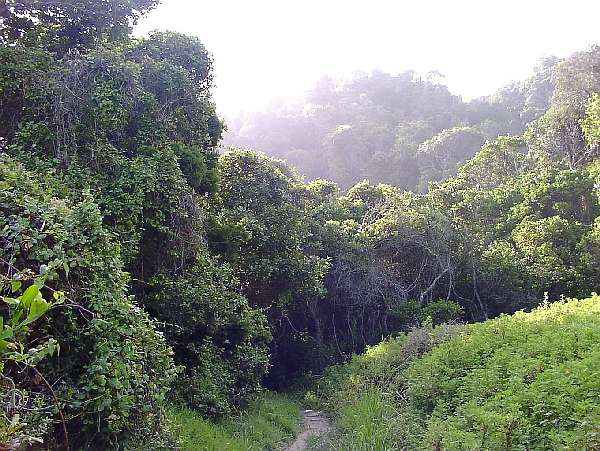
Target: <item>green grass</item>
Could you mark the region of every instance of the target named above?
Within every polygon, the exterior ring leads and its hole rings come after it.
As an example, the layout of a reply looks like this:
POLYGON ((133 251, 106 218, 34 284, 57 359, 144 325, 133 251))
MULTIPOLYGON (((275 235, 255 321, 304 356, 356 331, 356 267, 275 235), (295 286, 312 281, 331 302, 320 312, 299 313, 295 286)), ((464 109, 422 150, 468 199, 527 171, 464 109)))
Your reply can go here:
POLYGON ((196 412, 183 408, 174 408, 169 412, 174 431, 180 442, 183 451, 219 451, 274 450, 280 448, 292 439, 299 432, 301 420, 301 412, 299 404, 287 396, 268 392, 260 395, 252 401, 244 411, 219 422, 214 422, 204 419, 196 412))
POLYGON ((560 302, 526 313, 522 312, 458 329, 437 328, 416 331, 406 336, 387 341, 356 357, 348 364, 332 368, 307 397, 332 414, 339 432, 328 449, 379 450, 409 449, 471 450, 554 449, 600 449, 600 296, 594 296, 589 299, 560 302))

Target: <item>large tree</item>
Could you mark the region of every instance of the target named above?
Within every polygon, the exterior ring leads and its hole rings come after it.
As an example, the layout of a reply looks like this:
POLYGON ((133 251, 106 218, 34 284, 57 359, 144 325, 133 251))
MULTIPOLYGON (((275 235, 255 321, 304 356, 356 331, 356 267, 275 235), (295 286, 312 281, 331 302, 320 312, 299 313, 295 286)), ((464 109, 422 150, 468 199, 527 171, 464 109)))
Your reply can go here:
POLYGON ((7 45, 17 44, 30 46, 41 45, 55 52, 62 53, 75 49, 80 50, 89 49, 104 41, 122 40, 128 37, 132 26, 143 14, 157 5, 159 0, 41 0, 1 0, 0 5, 0 43, 7 45))

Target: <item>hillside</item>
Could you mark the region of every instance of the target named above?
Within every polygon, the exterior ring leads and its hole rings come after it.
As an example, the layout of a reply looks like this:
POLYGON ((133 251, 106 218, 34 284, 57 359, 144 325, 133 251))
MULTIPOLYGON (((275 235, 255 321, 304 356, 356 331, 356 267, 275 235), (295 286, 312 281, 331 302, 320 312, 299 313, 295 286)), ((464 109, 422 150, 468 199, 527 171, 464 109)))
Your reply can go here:
POLYGON ((425 192, 430 182, 438 182, 455 175, 458 167, 473 156, 486 140, 492 140, 501 135, 521 135, 529 123, 538 118, 548 109, 554 88, 554 73, 559 60, 550 56, 540 61, 529 79, 506 86, 490 96, 467 102, 449 92, 440 74, 431 73, 422 77, 410 71, 395 75, 379 71, 358 74, 346 81, 323 77, 304 98, 273 106, 265 111, 241 113, 229 120, 222 145, 262 150, 272 157, 284 159, 310 180, 321 178, 331 180, 346 189, 366 178, 373 183, 388 183, 407 190, 425 192))
POLYGON ((307 393, 307 398, 326 408, 336 420, 339 434, 328 438, 330 449, 376 450, 394 449, 495 450, 518 449, 596 449, 600 444, 600 388, 597 376, 600 368, 600 297, 595 295, 589 299, 562 301, 541 306, 528 313, 522 312, 467 326, 448 325, 418 329, 370 348, 347 364, 330 368, 315 390, 307 393))

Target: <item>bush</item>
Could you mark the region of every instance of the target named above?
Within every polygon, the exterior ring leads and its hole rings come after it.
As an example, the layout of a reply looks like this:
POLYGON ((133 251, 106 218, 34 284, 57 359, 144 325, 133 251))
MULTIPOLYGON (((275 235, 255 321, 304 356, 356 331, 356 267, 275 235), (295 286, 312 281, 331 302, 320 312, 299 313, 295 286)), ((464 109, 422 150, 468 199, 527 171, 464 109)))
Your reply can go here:
POLYGON ((423 307, 416 301, 410 300, 395 307, 392 312, 392 316, 397 320, 402 327, 412 326, 417 327, 423 323, 429 317, 433 325, 438 325, 458 320, 464 312, 462 307, 458 304, 454 302, 445 300, 438 300, 430 303, 423 307))
POLYGON ((525 447, 532 449, 588 448, 595 446, 598 421, 600 417, 600 403, 594 401, 600 396, 600 384, 594 375, 600 371, 600 297, 594 296, 590 299, 556 303, 548 307, 541 307, 529 313, 520 312, 512 316, 502 316, 497 319, 469 326, 468 333, 442 344, 422 359, 414 363, 407 371, 407 406, 427 418, 424 424, 427 431, 423 438, 424 446, 441 446, 445 449, 462 449, 478 445, 488 449, 511 449, 525 447))
POLYGON ((394 307, 391 314, 402 327, 418 327, 424 319, 422 307, 417 300, 409 300, 394 307))
MULTIPOLYGON (((57 184, 51 173, 43 174, 44 183, 13 160, 3 156, 0 161, 0 240, 2 251, 1 271, 8 273, 7 265, 35 273, 48 262, 52 262, 47 275, 47 286, 65 293, 64 308, 50 310, 32 332, 26 344, 38 342, 51 335, 59 342, 61 354, 42 361, 38 369, 52 385, 61 403, 55 407, 64 411, 72 446, 99 446, 136 441, 150 444, 169 439, 163 420, 164 399, 176 371, 171 356, 172 352, 146 313, 140 309, 126 291, 128 278, 122 267, 118 246, 103 225, 98 207, 88 192, 79 203, 56 195, 51 187, 57 184)), ((33 396, 52 398, 46 386, 42 384, 28 371, 21 371, 17 365, 6 365, 3 376, 12 378, 18 389, 31 392, 33 396)), ((45 417, 58 424, 58 415, 45 413, 45 417)), ((50 434, 58 441, 63 439, 62 433, 50 434)))
POLYGON ((600 371, 600 296, 595 295, 588 299, 563 301, 543 306, 529 313, 522 312, 467 326, 446 326, 418 329, 405 336, 383 342, 347 364, 331 368, 309 396, 334 415, 340 432, 333 442, 334 449, 439 449, 450 450, 483 449, 495 450, 518 449, 598 449, 600 434, 600 384, 597 376, 600 371))
POLYGON ((227 265, 218 266, 208 255, 198 259, 195 266, 183 273, 173 276, 158 276, 153 279, 146 306, 148 310, 155 318, 168 325, 165 330, 165 336, 174 349, 176 362, 185 367, 176 384, 175 397, 205 415, 216 416, 229 413, 232 407, 241 405, 245 400, 260 388, 260 383, 268 368, 268 345, 271 335, 268 323, 262 311, 250 307, 245 297, 233 289, 237 283, 227 265))
POLYGON ((458 320, 463 313, 463 308, 455 302, 443 300, 437 300, 424 307, 422 311, 425 318, 430 317, 434 325, 437 325, 458 320))

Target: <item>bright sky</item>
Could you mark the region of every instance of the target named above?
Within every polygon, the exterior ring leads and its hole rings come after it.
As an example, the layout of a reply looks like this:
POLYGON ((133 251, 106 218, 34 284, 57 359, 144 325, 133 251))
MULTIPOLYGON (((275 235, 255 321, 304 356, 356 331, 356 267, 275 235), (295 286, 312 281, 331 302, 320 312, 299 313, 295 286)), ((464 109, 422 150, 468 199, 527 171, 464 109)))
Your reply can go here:
POLYGON ((177 31, 198 36, 214 56, 216 84, 214 96, 221 114, 230 114, 238 111, 260 109, 275 99, 303 94, 321 75, 346 76, 357 70, 381 69, 393 73, 411 69, 421 73, 436 69, 444 74, 451 91, 468 99, 485 95, 513 80, 527 77, 538 58, 547 55, 565 56, 600 42, 600 0, 279 0, 162 0, 161 5, 140 22, 135 33, 142 35, 153 29, 177 31))

